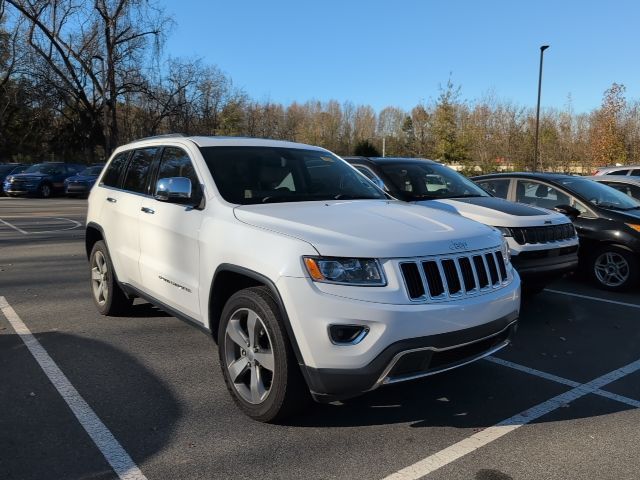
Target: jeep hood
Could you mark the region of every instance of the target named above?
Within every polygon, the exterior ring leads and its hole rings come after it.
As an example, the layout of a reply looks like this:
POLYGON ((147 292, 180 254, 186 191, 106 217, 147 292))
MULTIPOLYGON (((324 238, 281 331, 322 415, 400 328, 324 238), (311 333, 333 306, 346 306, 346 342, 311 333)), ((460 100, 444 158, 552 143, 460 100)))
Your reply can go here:
POLYGON ((350 201, 302 202, 259 205, 248 205, 236 207, 234 212, 237 219, 247 224, 297 238, 312 244, 320 255, 349 257, 396 258, 442 254, 500 246, 501 235, 495 230, 457 215, 439 210, 396 201, 376 200, 354 200, 350 201))
POLYGON ((560 213, 542 208, 509 201, 494 197, 473 197, 469 198, 428 200, 416 202, 416 204, 438 209, 463 216, 488 225, 506 227, 526 227, 561 224, 570 222, 569 218, 560 213))

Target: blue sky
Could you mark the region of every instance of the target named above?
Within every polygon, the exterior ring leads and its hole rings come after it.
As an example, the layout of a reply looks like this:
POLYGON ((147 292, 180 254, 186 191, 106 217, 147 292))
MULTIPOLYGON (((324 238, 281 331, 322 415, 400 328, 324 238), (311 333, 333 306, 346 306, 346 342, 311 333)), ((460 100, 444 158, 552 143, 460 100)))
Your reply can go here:
POLYGON ((462 87, 462 98, 471 101, 492 91, 498 98, 526 106, 535 107, 540 44, 552 46, 545 52, 542 107, 564 107, 570 94, 575 112, 589 111, 600 104, 604 90, 614 82, 626 84, 628 99, 640 99, 640 1, 517 1, 342 0, 230 1, 160 0, 177 23, 167 41, 167 54, 174 56, 200 58, 219 67, 254 99, 286 103, 311 99, 349 101, 371 105, 378 110, 389 105, 408 109, 422 101, 427 102, 437 98, 439 84, 445 84, 450 74, 454 82, 462 87))

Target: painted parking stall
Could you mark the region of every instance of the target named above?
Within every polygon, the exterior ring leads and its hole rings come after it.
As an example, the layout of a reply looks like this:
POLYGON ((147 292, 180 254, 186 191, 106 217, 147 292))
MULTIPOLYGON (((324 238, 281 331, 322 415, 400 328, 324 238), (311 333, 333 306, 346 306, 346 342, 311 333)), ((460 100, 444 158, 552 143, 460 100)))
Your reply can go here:
MULTIPOLYGON (((1 478, 43 478, 53 470, 58 478, 126 478, 129 473, 150 478, 457 478, 539 478, 559 467, 558 460, 546 452, 550 443, 572 468, 554 476, 575 479, 574 472, 604 472, 599 478, 628 478, 640 469, 640 456, 634 454, 640 435, 628 426, 637 424, 640 393, 636 387, 640 355, 637 328, 640 293, 604 295, 578 279, 560 281, 523 306, 519 330, 512 347, 488 359, 449 374, 437 375, 427 380, 379 390, 341 405, 316 405, 285 425, 261 425, 244 417, 229 399, 218 371, 215 347, 208 337, 140 301, 131 317, 99 318, 91 303, 81 226, 58 233, 25 234, 0 223, 0 268, 0 293, 3 299, 0 318, 0 340, 6 340, 0 354, 4 383, 12 388, 3 397, 0 472, 1 478), (57 471, 45 458, 60 455, 53 441, 25 451, 24 444, 14 443, 45 436, 46 425, 55 425, 55 436, 72 446, 80 464, 61 461, 57 471), (612 456, 611 445, 627 447, 612 456), (51 423, 53 417, 69 418, 65 423, 51 423), (527 467, 526 458, 536 458, 536 465, 527 467)), ((67 218, 80 222, 83 201, 44 203, 37 199, 0 201, 1 218, 27 232, 35 228, 26 217, 29 209, 38 213, 34 218, 67 218)))

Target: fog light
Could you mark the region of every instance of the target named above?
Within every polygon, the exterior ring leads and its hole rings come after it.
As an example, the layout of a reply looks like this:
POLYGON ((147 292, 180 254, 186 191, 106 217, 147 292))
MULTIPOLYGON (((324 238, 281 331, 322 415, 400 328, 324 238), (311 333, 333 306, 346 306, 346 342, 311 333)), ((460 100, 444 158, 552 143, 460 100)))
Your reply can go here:
POLYGON ((329 335, 332 342, 337 345, 355 345, 361 342, 369 332, 369 328, 365 326, 355 325, 329 325, 329 335))

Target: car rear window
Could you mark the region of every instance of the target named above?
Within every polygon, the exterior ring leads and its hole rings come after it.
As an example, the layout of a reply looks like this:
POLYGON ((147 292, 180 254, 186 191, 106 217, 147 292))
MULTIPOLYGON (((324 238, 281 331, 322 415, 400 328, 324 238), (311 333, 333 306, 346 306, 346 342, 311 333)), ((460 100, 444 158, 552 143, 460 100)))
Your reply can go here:
POLYGON ((122 152, 117 155, 112 160, 107 168, 106 172, 102 178, 101 185, 112 187, 118 187, 120 178, 124 168, 129 154, 129 152, 122 152))

